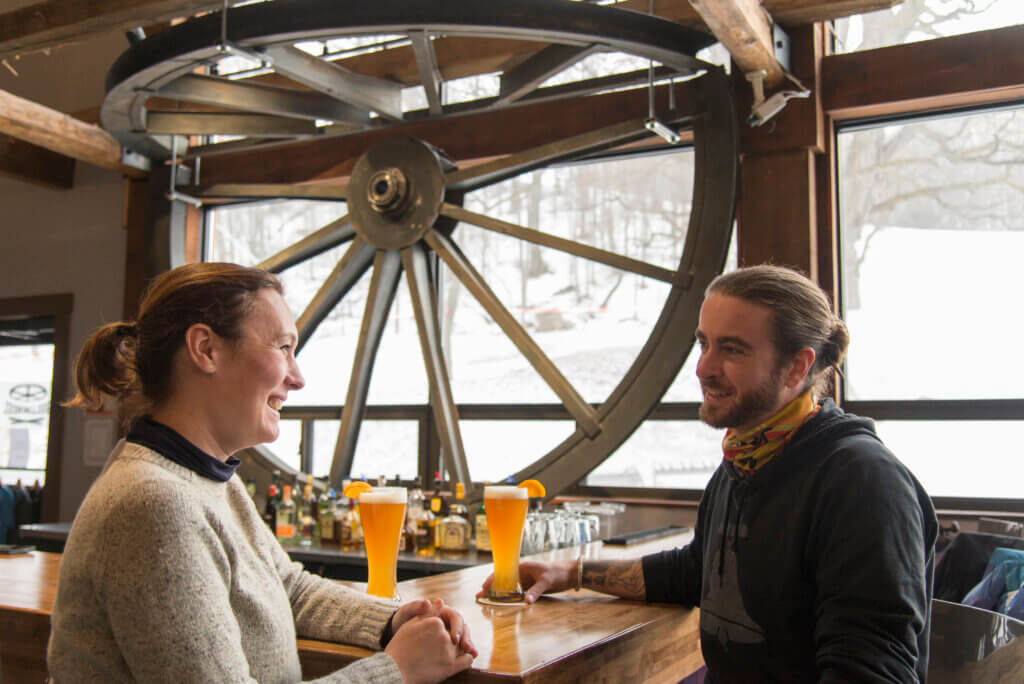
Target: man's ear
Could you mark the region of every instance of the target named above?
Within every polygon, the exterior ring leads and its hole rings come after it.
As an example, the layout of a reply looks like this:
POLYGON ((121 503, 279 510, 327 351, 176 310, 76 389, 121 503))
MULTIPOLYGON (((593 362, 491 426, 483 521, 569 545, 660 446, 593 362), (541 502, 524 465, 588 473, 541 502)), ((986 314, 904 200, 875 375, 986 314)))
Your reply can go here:
POLYGON ((814 350, 808 346, 799 350, 794 356, 785 378, 785 385, 788 387, 796 387, 803 383, 807 375, 813 366, 815 361, 816 356, 814 350))
POLYGON ((219 358, 220 337, 206 324, 198 323, 189 327, 185 332, 184 351, 187 359, 202 373, 211 374, 216 371, 219 358))

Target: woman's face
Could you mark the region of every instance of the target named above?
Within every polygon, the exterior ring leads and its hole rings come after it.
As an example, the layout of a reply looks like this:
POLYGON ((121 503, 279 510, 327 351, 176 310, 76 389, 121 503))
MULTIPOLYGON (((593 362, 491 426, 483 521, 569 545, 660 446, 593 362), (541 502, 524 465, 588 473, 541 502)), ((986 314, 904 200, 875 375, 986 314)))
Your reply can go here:
POLYGON ((218 368, 218 398, 223 404, 223 417, 220 422, 221 444, 229 454, 243 448, 276 440, 279 434, 280 409, 290 391, 304 387, 304 379, 298 368, 294 354, 297 340, 297 332, 290 312, 282 296, 272 289, 262 289, 256 297, 255 306, 244 324, 241 337, 230 346, 223 366, 218 368))

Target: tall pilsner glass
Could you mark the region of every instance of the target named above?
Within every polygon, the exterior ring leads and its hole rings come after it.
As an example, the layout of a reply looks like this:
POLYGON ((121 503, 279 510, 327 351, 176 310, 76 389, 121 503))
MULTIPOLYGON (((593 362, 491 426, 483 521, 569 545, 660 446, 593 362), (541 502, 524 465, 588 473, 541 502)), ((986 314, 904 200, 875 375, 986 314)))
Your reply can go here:
POLYGON ((368 580, 367 593, 376 596, 398 600, 396 571, 398 552, 404 523, 407 498, 406 488, 390 487, 379 487, 371 491, 360 494, 358 498, 359 510, 364 537, 368 568, 368 580))
POLYGON ((490 536, 494 563, 494 578, 488 594, 488 600, 500 602, 519 602, 523 600, 523 594, 519 579, 519 560, 523 529, 529 503, 528 492, 525 488, 510 486, 485 486, 484 499, 487 523, 490 536))

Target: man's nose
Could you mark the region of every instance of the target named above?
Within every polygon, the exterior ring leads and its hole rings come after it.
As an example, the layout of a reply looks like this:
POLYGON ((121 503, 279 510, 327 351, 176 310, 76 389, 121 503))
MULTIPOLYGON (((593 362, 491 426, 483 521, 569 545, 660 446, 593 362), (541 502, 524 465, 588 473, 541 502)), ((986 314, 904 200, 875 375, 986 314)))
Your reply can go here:
POLYGON ((704 350, 700 352, 696 368, 696 375, 698 379, 704 379, 713 376, 717 374, 717 361, 714 354, 709 350, 704 350))

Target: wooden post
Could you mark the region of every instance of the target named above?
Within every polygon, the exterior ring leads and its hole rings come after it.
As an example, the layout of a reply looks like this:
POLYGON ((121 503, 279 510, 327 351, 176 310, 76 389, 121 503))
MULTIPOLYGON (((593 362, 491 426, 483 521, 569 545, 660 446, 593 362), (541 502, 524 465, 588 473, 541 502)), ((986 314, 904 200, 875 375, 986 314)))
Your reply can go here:
MULTIPOLYGON (((741 187, 738 214, 738 248, 740 265, 750 265, 767 262, 799 268, 833 292, 835 259, 822 260, 821 253, 832 254, 831 228, 820 225, 822 215, 818 205, 822 187, 819 178, 820 159, 826 150, 826 126, 820 98, 820 63, 825 51, 825 28, 823 23, 796 27, 790 31, 792 71, 801 82, 812 90, 811 98, 791 100, 784 110, 766 124, 752 129, 742 122, 741 145, 741 187), (830 272, 821 272, 820 266, 825 266, 830 272)), ((742 74, 734 74, 739 117, 744 120, 749 112, 752 99, 750 86, 742 74)))

